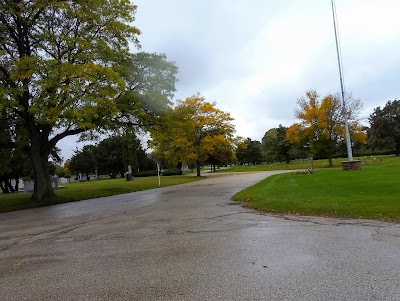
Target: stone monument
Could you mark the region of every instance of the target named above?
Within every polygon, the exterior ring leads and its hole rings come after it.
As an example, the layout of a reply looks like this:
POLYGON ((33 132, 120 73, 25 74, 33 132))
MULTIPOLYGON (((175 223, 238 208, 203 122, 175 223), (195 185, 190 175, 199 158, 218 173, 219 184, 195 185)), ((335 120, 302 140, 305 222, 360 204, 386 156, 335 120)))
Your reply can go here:
POLYGON ((127 181, 131 181, 133 179, 132 174, 132 169, 130 165, 128 165, 128 172, 126 174, 126 179, 127 181))

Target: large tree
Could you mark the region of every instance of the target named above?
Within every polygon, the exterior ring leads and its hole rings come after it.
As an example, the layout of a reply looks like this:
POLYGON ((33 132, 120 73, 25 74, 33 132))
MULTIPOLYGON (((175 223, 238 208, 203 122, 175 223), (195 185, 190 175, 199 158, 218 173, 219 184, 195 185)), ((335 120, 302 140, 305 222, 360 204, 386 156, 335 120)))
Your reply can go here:
POLYGON ((148 158, 144 149, 143 149, 139 140, 134 133, 127 133, 123 135, 117 135, 106 138, 95 145, 87 145, 82 148, 82 150, 77 150, 70 160, 69 167, 74 174, 83 173, 87 175, 93 173, 97 170, 97 174, 108 174, 111 178, 115 178, 119 175, 123 175, 128 170, 128 166, 131 166, 133 172, 140 170, 142 171, 152 169, 156 169, 155 164, 152 160, 148 158))
POLYGON ((96 161, 96 167, 100 174, 108 174, 112 178, 116 178, 119 174, 123 175, 127 171, 124 167, 123 163, 122 146, 122 138, 119 136, 114 136, 105 139, 98 143, 94 150, 96 161))
POLYGON ((12 159, 13 155, 12 154, 15 147, 12 137, 12 133, 10 125, 10 122, 7 117, 8 116, 4 107, 3 112, 0 118, 0 158, 1 156, 0 165, 0 187, 3 193, 14 192, 14 188, 11 185, 10 181, 9 181, 12 170, 12 159))
POLYGON ((89 181, 89 175, 94 173, 97 167, 97 164, 95 156, 95 146, 91 145, 86 145, 80 150, 76 150, 74 155, 72 157, 69 162, 69 169, 73 174, 77 175, 81 173, 85 175, 89 181))
POLYGON ((160 118, 156 127, 152 130, 151 135, 152 138, 151 145, 154 149, 154 155, 165 159, 171 162, 176 163, 182 162, 188 164, 195 162, 197 167, 197 176, 200 176, 200 164, 212 156, 216 156, 219 152, 224 151, 230 147, 233 151, 234 145, 233 135, 235 131, 230 114, 217 109, 214 103, 207 102, 203 97, 197 95, 178 102, 177 106, 164 118, 160 118))
POLYGON ((154 59, 166 64, 165 57, 129 53, 129 45, 138 45, 137 36, 140 32, 133 25, 136 6, 125 0, 0 0, 0 106, 9 108, 21 123, 28 133, 30 154, 34 172, 34 199, 50 198, 54 195, 48 175, 48 157, 58 142, 66 136, 80 134, 89 137, 94 133, 102 130, 106 131, 115 127, 141 125, 145 122, 149 122, 148 115, 156 112, 159 108, 169 106, 168 98, 174 90, 176 68, 171 63, 167 72, 147 72, 158 68, 161 64, 149 66, 148 61, 154 59), (143 79, 156 78, 159 84, 145 85, 137 85, 143 79), (166 85, 162 82, 167 76, 170 80, 166 85), (145 63, 139 66, 138 61, 145 63))
POLYGON ((256 140, 252 140, 248 137, 244 147, 242 146, 237 148, 236 155, 238 160, 240 164, 260 164, 262 160, 261 146, 260 142, 256 140))
POLYGON ((360 101, 356 100, 349 96, 346 101, 346 112, 344 112, 340 98, 336 95, 327 95, 321 99, 316 91, 311 90, 306 93, 306 97, 301 97, 298 101, 299 109, 296 110, 296 117, 301 121, 292 125, 288 130, 286 135, 289 141, 293 143, 300 143, 308 145, 310 154, 324 157, 329 159, 329 166, 333 166, 332 161, 332 155, 338 150, 338 146, 342 144, 345 139, 344 122, 344 118, 346 113, 349 123, 349 128, 352 140, 357 141, 366 142, 366 136, 362 129, 363 129, 359 122, 358 115, 361 105, 360 101))
POLYGON ((379 147, 387 149, 395 149, 396 157, 400 155, 400 100, 395 100, 393 101, 388 101, 385 106, 381 109, 380 107, 375 108, 373 112, 369 118, 370 126, 369 135, 368 139, 370 144, 375 147, 379 147))
POLYGON ((284 161, 289 164, 292 151, 294 148, 294 144, 287 139, 286 134, 288 128, 281 125, 279 127, 268 130, 265 134, 262 139, 262 144, 261 149, 262 147, 263 156, 266 160, 271 162, 278 161, 284 161))
POLYGON ((122 175, 128 170, 128 166, 131 166, 133 172, 138 171, 147 162, 140 162, 145 160, 146 155, 143 156, 144 151, 137 137, 133 133, 109 137, 98 143, 95 149, 95 155, 97 163, 98 172, 102 174, 108 174, 114 179, 118 174, 122 175))
POLYGON ((0 115, 0 186, 4 193, 18 191, 19 177, 30 176, 32 168, 28 153, 28 148, 26 140, 26 131, 16 121, 14 116, 8 112, 4 106, 1 114, 0 115), (15 186, 11 187, 11 179, 15 179, 15 186))

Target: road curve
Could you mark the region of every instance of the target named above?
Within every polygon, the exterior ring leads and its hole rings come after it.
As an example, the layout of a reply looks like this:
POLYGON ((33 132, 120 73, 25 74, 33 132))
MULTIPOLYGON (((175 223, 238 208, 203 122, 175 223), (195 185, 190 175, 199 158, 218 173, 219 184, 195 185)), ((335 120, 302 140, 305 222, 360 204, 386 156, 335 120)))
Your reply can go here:
POLYGON ((229 200, 235 193, 277 172, 258 172, 254 173, 228 173, 214 174, 201 181, 158 189, 22 211, 0 214, 0 300, 400 300, 400 225, 375 221, 278 216, 263 214, 244 208, 229 200))

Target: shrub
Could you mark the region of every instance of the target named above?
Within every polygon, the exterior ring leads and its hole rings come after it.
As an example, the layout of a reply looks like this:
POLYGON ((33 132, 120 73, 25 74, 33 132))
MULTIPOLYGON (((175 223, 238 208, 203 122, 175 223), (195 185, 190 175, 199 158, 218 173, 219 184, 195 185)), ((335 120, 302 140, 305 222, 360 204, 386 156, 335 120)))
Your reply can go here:
POLYGON ((177 168, 171 168, 164 170, 162 174, 164 176, 178 175, 182 175, 182 170, 177 168))
POLYGON ((146 171, 142 171, 134 173, 133 174, 134 177, 143 177, 156 176, 157 174, 157 170, 148 170, 146 171))

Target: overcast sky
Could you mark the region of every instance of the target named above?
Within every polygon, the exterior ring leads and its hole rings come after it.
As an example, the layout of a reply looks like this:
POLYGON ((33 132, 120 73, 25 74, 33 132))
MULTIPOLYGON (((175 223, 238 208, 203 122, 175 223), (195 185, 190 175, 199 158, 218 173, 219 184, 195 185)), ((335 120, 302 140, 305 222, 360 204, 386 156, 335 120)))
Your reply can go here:
MULTIPOLYGON (((139 38, 143 51, 165 53, 170 61, 174 61, 179 69, 176 99, 183 99, 198 92, 211 102, 215 100, 218 108, 231 113, 239 135, 260 141, 266 131, 279 125, 290 126, 293 122, 297 99, 305 94, 306 90, 314 89, 322 95, 339 91, 340 87, 330 0, 136 0, 138 6, 135 24, 142 32, 139 38)), ((336 0, 345 84, 346 90, 363 101, 365 108, 363 116, 367 118, 374 108, 399 97, 400 69, 400 30, 398 15, 400 8, 400 0, 336 0)), ((60 144, 65 159, 69 158, 75 146, 70 140, 60 144)))

